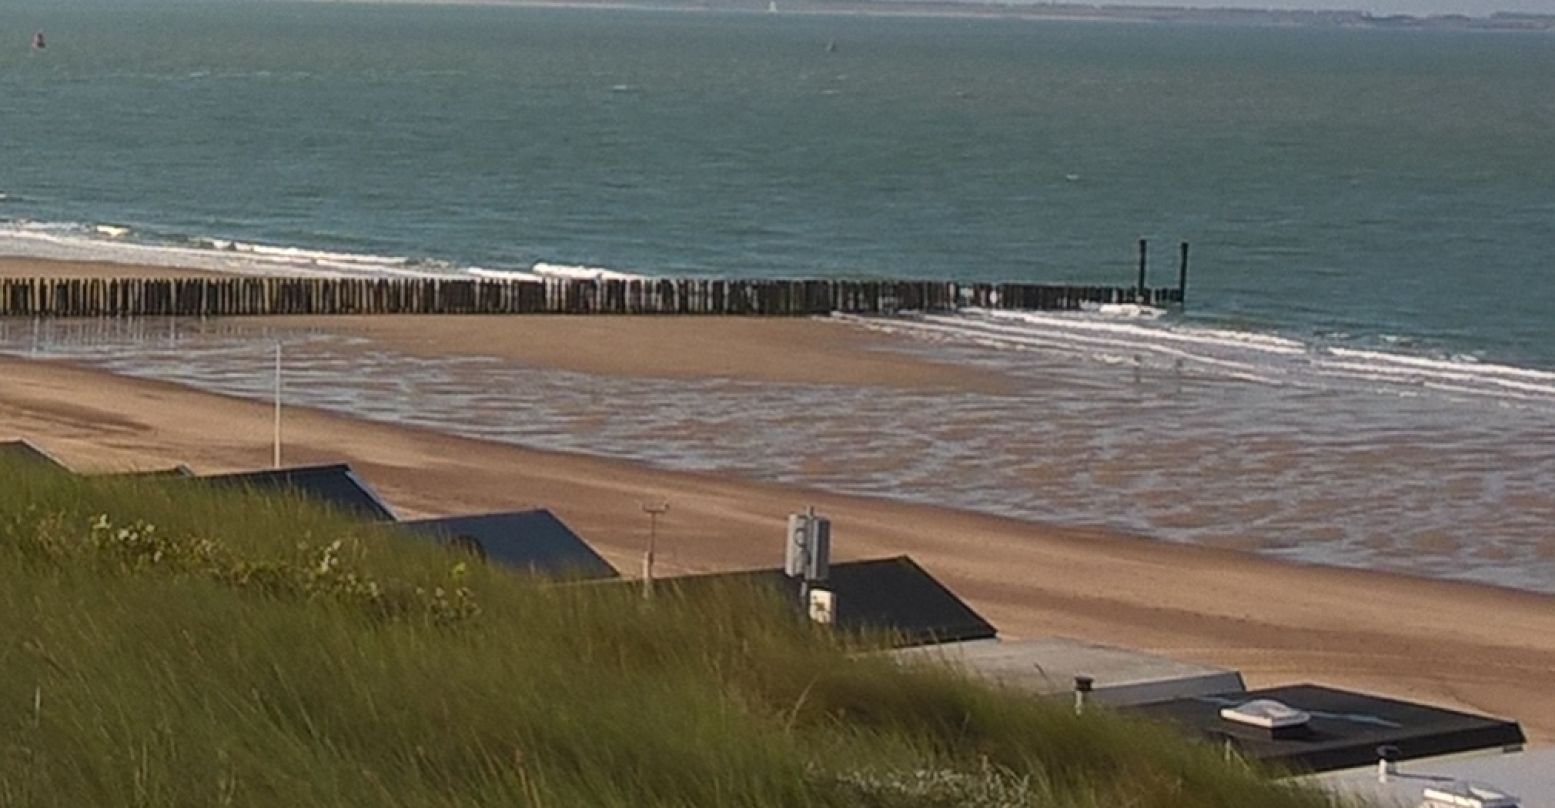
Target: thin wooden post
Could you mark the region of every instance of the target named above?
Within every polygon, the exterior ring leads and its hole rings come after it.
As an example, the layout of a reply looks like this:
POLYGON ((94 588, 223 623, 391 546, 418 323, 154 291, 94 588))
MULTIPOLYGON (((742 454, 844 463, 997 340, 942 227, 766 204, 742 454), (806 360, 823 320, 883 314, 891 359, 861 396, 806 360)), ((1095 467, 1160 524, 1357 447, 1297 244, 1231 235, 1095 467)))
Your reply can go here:
POLYGON ((1146 239, 1142 238, 1139 241, 1138 281, 1136 288, 1136 296, 1138 300, 1142 302, 1145 296, 1145 291, 1147 287, 1147 255, 1148 243, 1146 239))
POLYGON ((1189 242, 1183 241, 1180 246, 1180 257, 1178 291, 1178 303, 1185 306, 1187 281, 1188 275, 1189 251, 1189 242))
POLYGON ((273 468, 280 469, 282 462, 282 344, 278 341, 275 346, 274 389, 273 459, 273 468))

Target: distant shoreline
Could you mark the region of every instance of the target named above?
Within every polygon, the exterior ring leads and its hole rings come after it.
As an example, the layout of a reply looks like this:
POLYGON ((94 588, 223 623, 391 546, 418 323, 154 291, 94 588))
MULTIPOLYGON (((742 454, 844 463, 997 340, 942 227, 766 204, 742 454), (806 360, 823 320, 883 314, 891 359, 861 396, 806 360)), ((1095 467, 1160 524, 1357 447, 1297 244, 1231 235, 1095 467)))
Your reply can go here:
MULTIPOLYGON (((946 0, 785 0, 776 4, 780 14, 985 19, 1015 19, 1052 22, 1201 25, 1224 27, 1300 28, 1342 30, 1515 32, 1555 33, 1555 15, 1497 12, 1484 16, 1452 15, 1377 15, 1355 10, 1304 10, 1131 6, 1103 6, 1075 3, 1012 3, 946 0)), ((771 13, 769 4, 752 0, 713 2, 703 0, 437 0, 305 0, 309 2, 384 5, 434 5, 496 7, 771 13)))

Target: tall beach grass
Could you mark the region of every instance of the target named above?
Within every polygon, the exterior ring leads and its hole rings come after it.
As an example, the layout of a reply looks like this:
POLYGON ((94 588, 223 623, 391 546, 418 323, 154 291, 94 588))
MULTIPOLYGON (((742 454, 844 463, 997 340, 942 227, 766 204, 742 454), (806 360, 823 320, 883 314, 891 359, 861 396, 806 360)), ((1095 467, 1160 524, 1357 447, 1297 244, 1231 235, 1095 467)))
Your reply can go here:
POLYGON ((1318 806, 1334 804, 1324 795, 1269 780, 1266 772, 1183 742, 1166 731, 1099 712, 1078 718, 1063 706, 988 689, 943 670, 905 669, 868 651, 869 638, 835 636, 806 625, 762 593, 734 587, 683 593, 668 585, 646 603, 627 585, 555 585, 479 565, 388 527, 365 525, 288 497, 261 498, 174 480, 91 479, 0 461, 0 765, 0 806, 911 806, 1318 806))

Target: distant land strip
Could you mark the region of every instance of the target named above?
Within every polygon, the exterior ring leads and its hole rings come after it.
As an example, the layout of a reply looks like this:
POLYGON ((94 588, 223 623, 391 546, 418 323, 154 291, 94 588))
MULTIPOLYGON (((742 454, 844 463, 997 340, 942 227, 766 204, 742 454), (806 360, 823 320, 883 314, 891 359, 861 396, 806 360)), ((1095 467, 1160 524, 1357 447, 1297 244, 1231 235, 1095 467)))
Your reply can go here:
POLYGON ((648 9, 684 11, 736 11, 791 14, 821 14, 950 17, 989 17, 1055 21, 1186 24, 1222 26, 1402 30, 1445 30, 1501 32, 1555 32, 1555 15, 1500 11, 1481 16, 1458 14, 1422 15, 1393 14, 1381 15, 1358 10, 1308 10, 1290 9, 1169 7, 1029 2, 982 2, 975 0, 693 0, 313 0, 317 2, 349 2, 383 4, 648 9))

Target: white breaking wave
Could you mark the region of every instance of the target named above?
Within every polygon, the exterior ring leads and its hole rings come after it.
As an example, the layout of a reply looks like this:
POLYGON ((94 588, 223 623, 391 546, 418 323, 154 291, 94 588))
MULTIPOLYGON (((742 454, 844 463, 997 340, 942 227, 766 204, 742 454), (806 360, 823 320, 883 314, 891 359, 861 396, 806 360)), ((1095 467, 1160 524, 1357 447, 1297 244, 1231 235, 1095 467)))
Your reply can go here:
POLYGON ((447 262, 416 260, 407 257, 320 250, 248 242, 211 237, 195 237, 172 243, 143 239, 129 226, 103 223, 0 221, 0 255, 55 260, 104 262, 183 269, 195 269, 235 274, 292 277, 446 277, 461 271, 447 262))
POLYGON ((599 267, 538 261, 528 269, 505 270, 480 267, 462 267, 449 262, 379 254, 347 252, 251 242, 211 236, 185 238, 175 242, 147 240, 128 226, 104 223, 40 222, 26 220, 0 221, 0 256, 79 261, 93 261, 254 275, 295 277, 472 277, 505 280, 641 280, 648 276, 599 267))
POLYGON ((377 267, 388 266, 398 267, 409 265, 412 260, 405 257, 347 253, 306 249, 297 247, 275 246, 228 240, 206 238, 195 241, 216 250, 248 254, 298 263, 311 263, 316 264, 331 263, 345 266, 362 265, 377 267))
POLYGON ((1234 350, 1245 350, 1275 354, 1306 354, 1309 349, 1306 344, 1293 339, 1261 333, 1203 328, 1179 328, 1163 325, 1114 321, 1110 318, 1090 316, 1084 314, 983 310, 972 310, 967 313, 972 319, 984 319, 1002 323, 1014 323, 1023 328, 1039 328, 1124 338, 1132 342, 1164 341, 1234 350))
POLYGON ((1328 349, 1327 353, 1341 361, 1328 362, 1330 366, 1414 383, 1451 385, 1455 388, 1465 384, 1535 394, 1555 398, 1555 373, 1519 367, 1484 363, 1475 358, 1467 360, 1461 358, 1439 359, 1335 347, 1328 349))
POLYGON ((539 262, 532 267, 531 272, 535 275, 545 278, 588 280, 642 280, 648 276, 604 268, 539 262))
POLYGON ((599 267, 540 262, 527 269, 508 270, 479 267, 462 267, 449 262, 392 255, 347 252, 251 242, 207 236, 158 241, 148 240, 128 226, 108 223, 41 222, 26 220, 0 221, 0 256, 79 261, 93 261, 254 275, 293 277, 470 277, 504 280, 641 280, 648 276, 599 267))
POLYGON ((650 276, 609 269, 576 265, 555 264, 546 262, 537 262, 528 270, 497 270, 480 267, 467 268, 465 272, 476 277, 507 281, 528 281, 535 282, 581 280, 620 280, 624 281, 645 280, 650 276))
POLYGON ((468 274, 479 278, 506 281, 544 281, 543 277, 532 272, 520 270, 496 270, 480 267, 470 267, 464 271, 468 274))
POLYGON ((1494 398, 1501 403, 1555 408, 1555 372, 1485 362, 1475 357, 1439 358, 1306 342, 1277 335, 1138 318, 1130 312, 1117 317, 1100 308, 1089 312, 1061 313, 983 310, 893 318, 837 317, 875 330, 910 335, 941 344, 962 344, 1001 351, 1046 352, 1083 357, 1093 362, 1173 369, 1262 384, 1309 389, 1362 389, 1413 397, 1425 391, 1458 397, 1494 398))
POLYGON ((1144 319, 1151 320, 1158 319, 1166 314, 1166 310, 1161 308, 1131 303, 1107 303, 1087 306, 1083 309, 1102 316, 1132 319, 1144 319))

